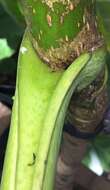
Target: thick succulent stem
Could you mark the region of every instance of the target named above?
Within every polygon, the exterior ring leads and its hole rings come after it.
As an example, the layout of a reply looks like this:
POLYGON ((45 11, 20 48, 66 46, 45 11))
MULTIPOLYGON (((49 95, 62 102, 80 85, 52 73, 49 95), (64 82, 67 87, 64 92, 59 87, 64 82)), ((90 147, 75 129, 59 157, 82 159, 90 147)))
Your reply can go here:
POLYGON ((70 189, 68 190, 73 190, 75 176, 77 171, 79 167, 79 164, 83 158, 85 154, 88 143, 88 141, 87 140, 79 139, 76 138, 71 136, 67 133, 64 132, 63 135, 63 139, 61 147, 61 149, 57 164, 57 170, 56 181, 55 190, 65 190, 70 189))
POLYGON ((42 59, 51 66, 51 68, 55 70, 60 68, 61 69, 67 68, 67 66, 73 62, 79 55, 85 51, 94 51, 97 47, 102 45, 102 41, 100 36, 96 29, 97 25, 95 16, 95 1, 89 0, 68 0, 70 1, 64 0, 36 0, 38 1, 30 0, 21 0, 22 6, 23 6, 23 10, 31 37, 31 40, 35 49, 42 59))
POLYGON ((94 5, 95 1, 91 0, 24 0, 20 0, 21 4, 26 20, 28 28, 20 49, 18 72, 18 80, 16 90, 15 101, 13 110, 12 125, 9 138, 7 152, 5 160, 4 170, 2 179, 1 190, 52 190, 54 183, 56 161, 61 138, 61 133, 68 104, 74 90, 80 90, 90 84, 105 65, 105 61, 106 53, 103 47, 103 40, 97 29, 97 23, 94 15, 95 11, 94 5), (61 71, 51 72, 58 69, 61 71), (84 52, 90 52, 83 55, 84 52), (66 71, 63 70, 68 67, 66 71), (44 64, 45 61, 48 65, 44 64), (39 59, 39 55, 42 60, 39 59))
POLYGON ((51 72, 51 69, 46 65, 42 63, 36 55, 32 47, 27 33, 24 39, 21 48, 19 60, 18 73, 18 80, 16 90, 15 101, 13 111, 12 122, 12 126, 10 132, 5 160, 3 175, 2 179, 1 190, 52 190, 54 185, 55 169, 58 152, 60 143, 61 135, 64 119, 69 101, 73 91, 81 80, 81 78, 76 79, 79 74, 85 66, 87 62, 90 58, 90 55, 88 54, 83 55, 74 62, 66 71, 60 72, 51 72))

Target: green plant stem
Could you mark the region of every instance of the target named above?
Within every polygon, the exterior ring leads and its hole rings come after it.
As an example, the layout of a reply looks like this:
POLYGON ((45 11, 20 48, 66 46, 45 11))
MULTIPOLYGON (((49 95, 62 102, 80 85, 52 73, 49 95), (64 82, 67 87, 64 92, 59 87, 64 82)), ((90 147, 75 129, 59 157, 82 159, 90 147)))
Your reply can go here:
POLYGON ((86 51, 91 51, 94 45, 99 47, 99 44, 98 44, 100 36, 96 29, 95 23, 96 25, 95 10, 95 1, 89 0, 82 0, 84 1, 76 0, 67 1, 63 0, 57 0, 53 1, 47 0, 41 0, 37 1, 31 0, 21 0, 21 5, 26 21, 27 25, 30 35, 30 39, 34 47, 36 52, 39 54, 40 58, 52 68, 52 70, 59 70, 67 68, 78 56, 86 51))
POLYGON ((15 100, 13 111, 12 121, 8 144, 1 187, 1 190, 20 190, 24 189, 29 190, 42 190, 46 189, 51 190, 53 187, 53 180, 54 180, 56 160, 58 153, 64 119, 66 110, 71 96, 75 88, 79 81, 79 78, 77 81, 76 78, 82 69, 86 64, 89 58, 90 58, 89 54, 82 55, 81 59, 75 60, 77 61, 70 66, 67 71, 59 72, 51 72, 51 69, 46 65, 42 63, 36 55, 33 49, 29 40, 28 36, 26 35, 23 41, 21 48, 24 47, 28 50, 24 54, 20 52, 18 71, 18 79, 16 91, 15 100), (31 165, 33 162, 33 153, 36 157, 35 163, 31 165))
POLYGON ((62 129, 67 108, 71 97, 76 87, 80 90, 90 84, 96 77, 105 64, 106 52, 100 37, 98 38, 99 34, 96 30, 94 16, 93 17, 94 10, 94 1, 90 1, 86 0, 82 1, 75 0, 68 3, 62 0, 52 4, 53 8, 48 4, 46 4, 52 1, 46 1, 22 0, 21 6, 23 6, 24 14, 27 22, 28 28, 25 35, 20 49, 18 71, 16 90, 13 112, 11 128, 8 143, 2 179, 1 190, 52 190, 54 185, 54 180, 56 163, 61 137, 62 129), (66 14, 63 21, 59 26, 59 21, 63 13, 66 14), (44 64, 46 55, 49 60, 48 65, 44 64), (60 42, 61 37, 63 40, 63 44, 67 43, 65 47, 60 42), (88 41, 88 35, 91 40, 94 35, 94 41, 88 41), (89 19, 91 14, 92 17, 91 24, 89 19), (93 8, 92 14, 90 9, 91 5, 93 8), (66 57, 64 52, 66 46, 66 57), (85 14, 85 7, 88 10, 85 14), (71 43, 74 44, 71 49, 71 43), (94 28, 95 33, 92 34, 94 28), (81 49, 84 45, 85 49, 81 49), (69 7, 69 12, 66 12, 69 7), (90 16, 87 17, 87 12, 90 16), (38 37, 40 33, 42 36, 38 37), (70 54, 67 53, 71 50, 70 54), (43 57, 39 54, 42 53, 43 57), (78 24, 80 21, 80 27, 78 24), (59 61, 61 57, 61 62, 59 61), (63 69, 68 67, 68 69, 63 69))

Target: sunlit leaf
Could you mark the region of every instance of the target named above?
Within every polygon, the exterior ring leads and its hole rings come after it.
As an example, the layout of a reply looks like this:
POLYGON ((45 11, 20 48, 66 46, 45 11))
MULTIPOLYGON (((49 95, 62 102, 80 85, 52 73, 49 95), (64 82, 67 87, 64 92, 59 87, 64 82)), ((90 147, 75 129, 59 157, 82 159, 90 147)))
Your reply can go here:
POLYGON ((14 51, 14 50, 10 48, 8 44, 6 39, 0 39, 0 60, 5 59, 3 58, 7 58, 13 55, 14 51))

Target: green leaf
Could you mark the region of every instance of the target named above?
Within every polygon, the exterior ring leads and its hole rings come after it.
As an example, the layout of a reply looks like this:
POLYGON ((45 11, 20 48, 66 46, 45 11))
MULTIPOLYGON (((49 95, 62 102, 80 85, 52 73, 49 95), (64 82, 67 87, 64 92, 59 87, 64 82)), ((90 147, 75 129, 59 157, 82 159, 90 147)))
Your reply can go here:
POLYGON ((22 14, 21 13, 20 8, 18 2, 20 1, 16 0, 12 1, 13 0, 0 0, 0 3, 2 3, 4 7, 7 11, 19 24, 24 25, 24 18, 22 14))
POLYGON ((6 39, 7 47, 9 47, 10 50, 14 50, 14 55, 10 56, 12 57, 6 56, 5 58, 4 54, 5 50, 0 46, 0 58, 2 55, 4 59, 0 60, 0 76, 2 76, 5 72, 5 76, 7 74, 15 75, 16 71, 17 61, 18 48, 20 44, 23 33, 24 30, 14 21, 10 15, 6 12, 1 4, 0 5, 0 38, 1 40, 6 39))
POLYGON ((0 39, 0 60, 5 59, 3 58, 8 58, 13 55, 14 51, 14 50, 10 48, 8 44, 6 39, 0 39))
POLYGON ((4 9, 2 5, 0 5, 0 38, 6 38, 10 47, 13 49, 19 48, 18 47, 18 46, 20 43, 20 41, 24 31, 25 30, 21 28, 12 18, 4 9))

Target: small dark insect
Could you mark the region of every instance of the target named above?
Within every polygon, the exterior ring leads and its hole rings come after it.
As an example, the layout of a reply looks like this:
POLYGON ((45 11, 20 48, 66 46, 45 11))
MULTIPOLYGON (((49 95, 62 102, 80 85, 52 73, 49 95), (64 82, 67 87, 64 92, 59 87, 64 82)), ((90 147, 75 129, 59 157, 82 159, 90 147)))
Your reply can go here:
POLYGON ((34 152, 33 154, 33 159, 32 163, 29 163, 28 166, 33 166, 34 165, 36 161, 36 156, 34 152))

